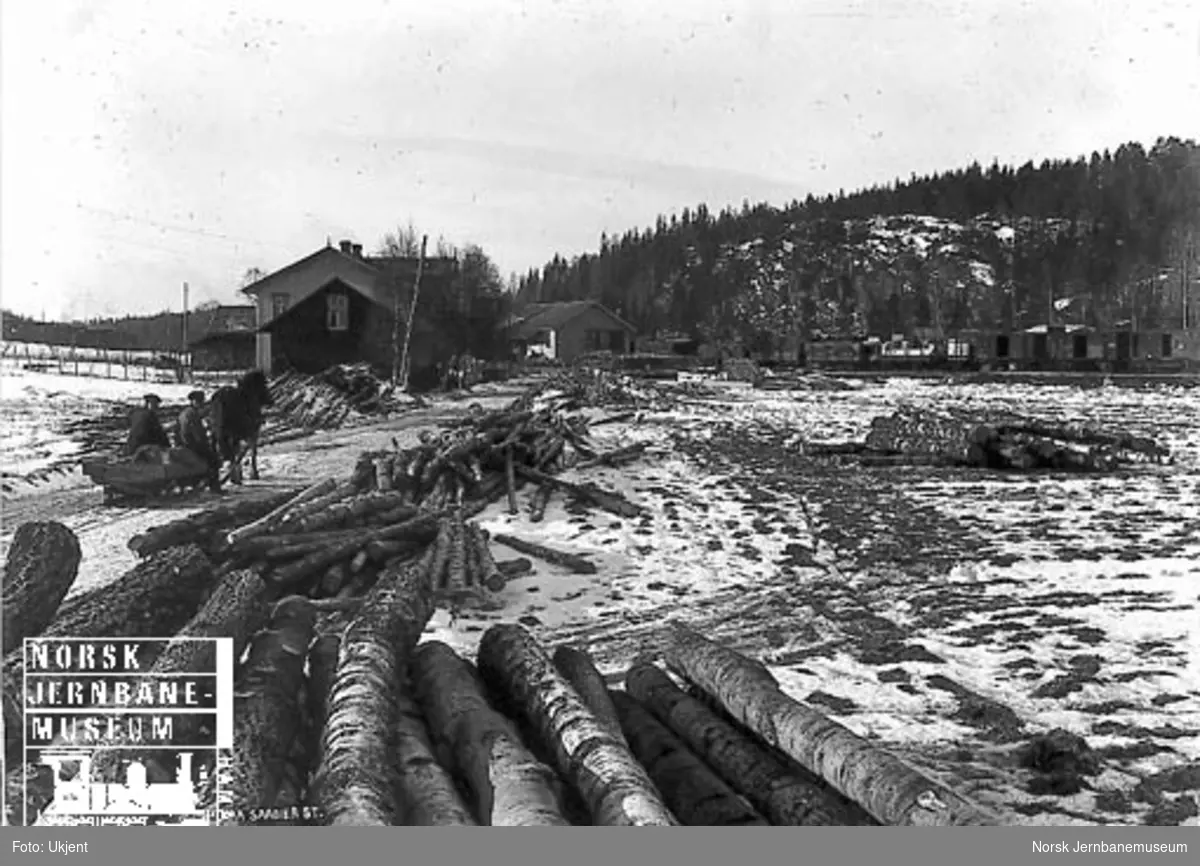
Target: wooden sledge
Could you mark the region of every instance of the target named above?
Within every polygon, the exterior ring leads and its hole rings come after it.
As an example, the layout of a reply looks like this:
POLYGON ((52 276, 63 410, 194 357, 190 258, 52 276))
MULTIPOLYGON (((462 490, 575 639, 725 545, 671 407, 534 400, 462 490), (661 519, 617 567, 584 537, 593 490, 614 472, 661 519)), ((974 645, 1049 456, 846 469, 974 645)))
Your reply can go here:
POLYGON ((95 458, 82 461, 82 472, 104 490, 104 502, 108 504, 124 500, 152 499, 177 491, 187 491, 205 484, 207 480, 207 469, 195 466, 175 449, 163 449, 151 455, 143 455, 141 459, 123 458, 119 459, 95 458))

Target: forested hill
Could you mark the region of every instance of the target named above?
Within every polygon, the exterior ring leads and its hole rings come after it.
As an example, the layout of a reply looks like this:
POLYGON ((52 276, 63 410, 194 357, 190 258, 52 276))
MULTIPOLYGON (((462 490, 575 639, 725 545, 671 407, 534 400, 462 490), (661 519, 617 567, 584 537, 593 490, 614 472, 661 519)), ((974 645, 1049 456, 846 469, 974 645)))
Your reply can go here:
POLYGON ((1200 276, 1200 149, 1195 142, 1164 137, 1149 150, 1135 143, 1086 157, 1019 166, 979 165, 854 192, 796 201, 781 209, 763 204, 713 214, 703 205, 685 209, 678 217, 660 217, 653 229, 601 239, 600 251, 568 261, 560 257, 518 280, 518 303, 594 297, 650 333, 661 328, 708 337, 738 337, 767 352, 787 334, 842 336, 886 335, 925 326, 953 330, 1059 322, 1105 326, 1133 317, 1140 328, 1180 326, 1185 275, 1200 276))

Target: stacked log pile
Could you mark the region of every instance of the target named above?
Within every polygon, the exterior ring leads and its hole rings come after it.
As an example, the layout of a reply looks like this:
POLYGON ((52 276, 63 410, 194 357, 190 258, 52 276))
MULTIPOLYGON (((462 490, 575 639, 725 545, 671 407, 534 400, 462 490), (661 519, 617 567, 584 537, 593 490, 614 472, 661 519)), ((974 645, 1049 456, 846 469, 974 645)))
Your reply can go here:
POLYGON ((349 422, 405 411, 419 405, 415 398, 396 390, 390 383, 378 377, 366 363, 334 365, 316 376, 290 372, 273 379, 270 386, 274 400, 268 418, 288 426, 308 430, 335 429, 349 422))
MULTIPOLYGON (((128 577, 105 615, 94 597, 57 616, 39 635, 125 636, 173 631, 179 636, 232 637, 237 649, 233 755, 221 774, 219 801, 214 774, 201 799, 217 823, 273 825, 634 826, 948 824, 995 824, 982 809, 783 692, 762 665, 680 626, 665 628, 660 645, 669 673, 642 659, 625 674, 625 691, 612 691, 585 651, 576 647, 548 648, 522 626, 502 622, 485 631, 473 662, 442 642, 421 640, 446 580, 457 585, 462 568, 452 535, 443 545, 434 540, 415 558, 392 557, 335 633, 320 633, 329 606, 303 595, 284 596, 251 570, 218 576, 198 546, 187 545, 154 552, 128 577), (167 613, 151 619, 144 598, 156 599, 167 613)), ((5 762, 10 824, 38 814, 53 798, 53 786, 31 778, 7 746, 20 743, 19 725, 7 727, 5 762)), ((151 672, 187 673, 211 665, 212 650, 178 641, 145 662, 151 672)), ((314 488, 277 513, 283 515, 323 495, 314 488)), ((123 756, 139 755, 137 743, 121 742, 123 756)), ((112 760, 112 751, 94 754, 95 767, 112 760)), ((269 512, 257 527, 281 519, 269 512)), ((241 537, 256 538, 251 522, 241 537)))
MULTIPOLYGON (((49 608, 76 565, 71 549, 51 556, 42 545, 20 545, 10 574, 49 574, 46 591, 28 597, 27 637, 230 637, 235 643, 234 744, 230 766, 212 770, 203 803, 221 824, 526 826, 539 825, 994 824, 994 820, 973 804, 784 693, 761 665, 681 627, 664 629, 660 648, 671 673, 642 660, 626 673, 624 691, 613 691, 581 647, 546 647, 523 626, 503 621, 484 632, 474 660, 423 636, 436 609, 474 604, 501 609, 505 581, 529 568, 529 560, 496 561, 494 543, 587 574, 598 569, 587 559, 506 535, 490 535, 471 519, 490 503, 507 499, 513 509, 522 483, 539 499, 555 491, 624 517, 641 509, 616 493, 559 478, 565 466, 616 465, 641 455, 636 447, 603 453, 589 440, 581 418, 548 409, 511 408, 469 418, 410 448, 362 456, 350 477, 227 504, 141 534, 128 543, 141 562, 115 583, 49 608)), ((4 660, 5 772, 10 824, 39 813, 53 797, 53 787, 20 764, 23 659, 18 648, 4 660)), ((147 670, 185 675, 211 666, 208 654, 180 641, 140 659, 147 670)), ((137 743, 120 742, 124 754, 137 753, 137 743)))
POLYGON ((645 446, 627 446, 603 453, 590 439, 587 422, 582 415, 565 413, 562 401, 535 409, 524 400, 492 413, 479 412, 442 430, 440 435, 425 434, 415 447, 363 453, 353 475, 355 485, 381 495, 395 496, 401 502, 424 513, 452 507, 465 507, 470 511, 507 498, 510 514, 520 512, 518 493, 525 486, 534 488, 528 510, 539 520, 552 494, 561 493, 580 503, 624 517, 640 516, 642 509, 619 494, 590 483, 575 483, 557 477, 563 470, 597 465, 616 466, 641 458, 645 446))
POLYGON ((667 410, 676 407, 686 396, 703 396, 711 392, 703 383, 657 382, 616 372, 592 368, 569 368, 558 371, 541 381, 538 386, 517 399, 511 408, 518 409, 549 403, 568 409, 585 407, 608 408, 620 408, 648 411, 667 410))
POLYGON ((889 415, 875 418, 863 443, 808 443, 803 450, 809 456, 853 461, 863 465, 939 465, 1021 471, 1046 470, 1077 472, 1110 472, 1126 466, 1170 461, 1170 450, 1151 439, 1080 423, 1054 423, 1012 415, 990 415, 961 411, 934 411, 905 407, 889 415))

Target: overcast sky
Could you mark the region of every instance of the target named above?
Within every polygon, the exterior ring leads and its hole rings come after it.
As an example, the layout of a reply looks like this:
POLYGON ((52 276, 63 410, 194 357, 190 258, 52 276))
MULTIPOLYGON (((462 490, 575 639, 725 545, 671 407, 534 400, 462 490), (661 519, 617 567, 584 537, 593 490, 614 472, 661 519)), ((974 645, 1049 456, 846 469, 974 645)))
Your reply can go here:
POLYGON ((190 282, 192 303, 233 300, 246 268, 275 269, 345 236, 374 249, 386 231, 411 219, 430 236, 483 245, 505 273, 542 265, 555 251, 568 256, 595 249, 601 232, 620 233, 688 205, 787 200, 970 163, 1071 156, 1165 135, 1200 138, 1200 9, 1191 0, 974 0, 752 0, 660 0, 564 2, 496 0, 265 0, 182 2, 159 0, 5 0, 0 10, 2 85, 0 300, 4 307, 49 318, 179 309, 182 282, 190 282))

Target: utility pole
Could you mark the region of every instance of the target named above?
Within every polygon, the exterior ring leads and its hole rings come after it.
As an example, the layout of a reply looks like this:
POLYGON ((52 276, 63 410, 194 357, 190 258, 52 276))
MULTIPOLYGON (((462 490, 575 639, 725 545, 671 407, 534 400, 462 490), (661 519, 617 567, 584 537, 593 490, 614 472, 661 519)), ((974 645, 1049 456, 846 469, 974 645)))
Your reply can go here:
POLYGON ((412 330, 418 298, 427 245, 427 235, 423 235, 407 322, 402 350, 399 339, 400 325, 400 293, 397 287, 394 315, 393 346, 394 361, 392 383, 403 390, 408 390, 408 356, 412 330))
POLYGON ((189 287, 187 282, 183 282, 182 290, 181 352, 179 362, 179 376, 182 382, 184 378, 184 358, 187 352, 188 342, 188 301, 189 287))

